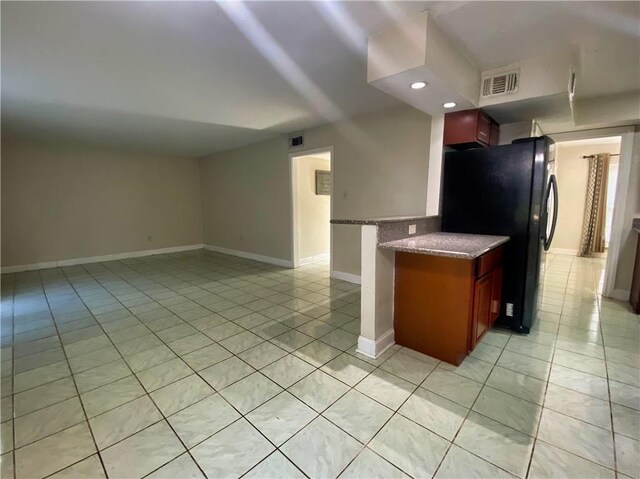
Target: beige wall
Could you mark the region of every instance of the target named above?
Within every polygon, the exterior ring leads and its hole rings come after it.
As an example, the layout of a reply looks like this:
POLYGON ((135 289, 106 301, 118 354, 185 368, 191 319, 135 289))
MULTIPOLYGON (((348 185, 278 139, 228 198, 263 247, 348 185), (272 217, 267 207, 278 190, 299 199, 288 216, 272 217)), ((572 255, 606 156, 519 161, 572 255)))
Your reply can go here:
POLYGON ((331 165, 330 160, 311 156, 295 157, 297 182, 297 202, 298 258, 302 260, 312 261, 314 257, 330 254, 330 207, 331 199, 329 195, 316 195, 316 170, 330 171, 331 165))
POLYGON ((527 138, 532 136, 532 119, 527 121, 522 121, 514 123, 504 124, 500 124, 499 137, 499 144, 504 145, 511 144, 513 140, 521 138, 527 138))
POLYGON ((615 289, 625 291, 630 290, 631 286, 638 233, 632 230, 631 225, 634 217, 640 217, 640 132, 636 126, 636 131, 633 135, 632 156, 628 188, 626 198, 624 204, 625 205, 620 255, 616 272, 615 289))
POLYGON ((112 152, 80 147, 44 145, 2 138, 2 236, 2 266, 22 265, 202 243, 202 223, 198 160, 145 154, 112 152))
MULTIPOLYGON (((601 153, 619 153, 621 144, 594 144, 573 146, 561 143, 556 143, 556 172, 559 188, 559 200, 558 221, 552 247, 555 250, 570 250, 576 253, 580 246, 584 215, 589 166, 589 162, 583 156, 601 153)), ((611 160, 617 162, 617 157, 611 160)))
MULTIPOLYGON (((309 150, 330 146, 334 147, 333 169, 334 188, 333 213, 336 218, 402 214, 419 215, 425 213, 430 127, 430 116, 408 106, 398 106, 305 131, 305 149, 309 150)), ((283 137, 201 159, 201 177, 203 204, 205 243, 222 247, 288 260, 292 258, 290 178, 287 139, 283 137)), ((333 252, 334 270, 360 275, 360 228, 356 226, 334 225, 333 229, 333 252)))

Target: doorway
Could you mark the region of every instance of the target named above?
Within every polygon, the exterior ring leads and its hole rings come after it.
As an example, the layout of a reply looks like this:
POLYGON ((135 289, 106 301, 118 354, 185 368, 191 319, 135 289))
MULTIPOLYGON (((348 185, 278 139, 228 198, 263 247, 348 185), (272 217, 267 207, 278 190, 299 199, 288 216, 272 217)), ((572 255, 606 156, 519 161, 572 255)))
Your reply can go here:
POLYGON ((290 154, 292 197, 292 220, 293 230, 292 239, 293 249, 292 253, 294 267, 312 264, 329 267, 331 263, 331 250, 332 238, 330 221, 332 209, 332 185, 333 181, 332 166, 332 147, 290 154))
POLYGON ((585 216, 585 211, 589 212, 589 181, 590 159, 604 152, 609 155, 609 162, 603 175, 606 180, 606 189, 601 196, 601 201, 595 200, 604 217, 603 248, 595 248, 589 257, 606 258, 611 237, 615 199, 618 180, 618 167, 622 136, 617 136, 556 142, 556 175, 559 187, 558 220, 551 253, 575 256, 580 255, 583 241, 584 231, 588 224, 588 220, 585 216))

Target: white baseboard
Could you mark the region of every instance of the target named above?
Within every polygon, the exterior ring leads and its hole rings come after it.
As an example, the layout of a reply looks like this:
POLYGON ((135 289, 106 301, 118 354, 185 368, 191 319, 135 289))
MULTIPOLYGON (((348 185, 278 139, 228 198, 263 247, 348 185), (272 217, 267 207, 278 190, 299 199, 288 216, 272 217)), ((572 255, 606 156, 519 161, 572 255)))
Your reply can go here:
POLYGON ((612 290, 609 296, 610 298, 623 301, 629 301, 630 297, 630 290, 629 290, 616 289, 612 290))
POLYGON ((572 249, 554 248, 550 248, 548 252, 548 253, 566 255, 577 256, 578 254, 578 249, 572 249))
POLYGON ((299 261, 299 265, 303 265, 312 264, 317 262, 321 262, 329 260, 330 256, 329 252, 324 254, 309 256, 304 258, 300 258, 299 261))
POLYGON ((207 250, 254 260, 283 267, 292 268, 294 267, 292 261, 279 258, 265 256, 248 252, 237 250, 229 249, 213 245, 208 245, 205 244, 203 249, 207 250))
POLYGON ((364 337, 360 335, 358 339, 358 343, 356 351, 368 357, 375 359, 378 357, 393 345, 395 344, 394 329, 390 329, 375 341, 364 337))
POLYGON ((361 284, 361 276, 355 274, 337 271, 336 272, 335 270, 331 272, 331 277, 337 279, 356 284, 361 284))
POLYGON ((110 261, 163 254, 203 249, 204 244, 191 245, 136 251, 89 257, 69 259, 56 261, 36 263, 24 265, 9 266, 0 268, 2 273, 12 273, 59 267, 78 265, 110 261))

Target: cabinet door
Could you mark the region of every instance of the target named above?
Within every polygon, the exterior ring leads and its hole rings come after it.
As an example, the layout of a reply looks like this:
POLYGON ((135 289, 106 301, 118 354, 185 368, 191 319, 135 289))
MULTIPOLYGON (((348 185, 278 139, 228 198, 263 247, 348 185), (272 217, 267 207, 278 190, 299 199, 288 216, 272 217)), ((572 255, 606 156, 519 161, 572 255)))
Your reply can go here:
POLYGON ((499 317, 501 310, 502 291, 503 279, 503 269, 502 265, 498 265, 491 273, 492 280, 491 295, 491 307, 489 328, 491 327, 499 317))
POLYGON ((478 112, 477 135, 477 140, 485 144, 486 145, 490 145, 491 132, 492 120, 485 114, 481 111, 478 112))
POLYGON ((492 290, 492 274, 489 273, 475 281, 473 322, 472 333, 471 339, 473 343, 470 349, 472 349, 485 332, 489 329, 490 325, 491 302, 492 290))
POLYGON ((499 141, 499 126, 497 123, 493 122, 491 124, 489 146, 493 146, 498 145, 499 141))
POLYGON ((477 109, 445 113, 443 143, 446 146, 453 146, 463 144, 474 143, 477 141, 478 119, 479 113, 477 109))

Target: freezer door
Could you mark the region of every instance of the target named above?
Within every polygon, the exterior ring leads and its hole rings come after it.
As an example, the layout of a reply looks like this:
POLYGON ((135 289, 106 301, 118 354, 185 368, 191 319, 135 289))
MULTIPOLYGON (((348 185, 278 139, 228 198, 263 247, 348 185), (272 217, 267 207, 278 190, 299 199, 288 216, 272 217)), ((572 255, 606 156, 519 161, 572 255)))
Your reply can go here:
POLYGON ((539 268, 537 308, 534 321, 538 319, 540 312, 540 303, 544 301, 545 292, 544 288, 546 275, 552 256, 549 251, 553 238, 557 221, 558 205, 558 189, 557 180, 555 174, 555 149, 553 144, 551 144, 548 151, 547 164, 547 175, 548 179, 546 187, 545 202, 545 206, 543 212, 543 237, 541 238, 543 246, 539 268))
POLYGON ((549 250, 554 236, 558 215, 558 187, 556 175, 553 172, 553 168, 547 169, 550 173, 545 198, 545 204, 544 213, 546 226, 543 231, 544 233, 543 239, 544 249, 545 252, 549 250))
MULTIPOLYGON (((449 232, 501 235, 508 235, 511 239, 505 246, 505 270, 502 309, 499 322, 519 331, 523 320, 526 290, 525 288, 532 215, 531 202, 535 139, 524 143, 446 153, 443 167, 442 230, 449 232)), ((542 198, 541 191, 537 209, 536 215, 540 215, 542 198)), ((534 241, 539 242, 539 228, 534 241)), ((533 263, 538 267, 539 261, 533 263)))
POLYGON ((544 165, 541 183, 544 194, 542 198, 542 207, 540 211, 540 226, 538 236, 538 241, 532 241, 532 245, 536 245, 538 250, 538 264, 530 266, 531 270, 536 272, 533 287, 533 294, 534 300, 531 306, 531 314, 526 317, 522 327, 524 332, 538 320, 540 303, 544 298, 544 281, 549 261, 548 249, 551 244, 557 218, 557 184, 555 178, 555 145, 547 138, 546 144, 539 144, 538 151, 545 151, 544 160, 540 163, 544 165))

